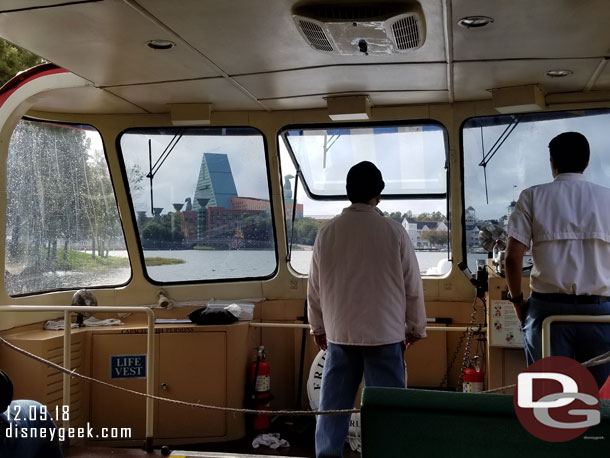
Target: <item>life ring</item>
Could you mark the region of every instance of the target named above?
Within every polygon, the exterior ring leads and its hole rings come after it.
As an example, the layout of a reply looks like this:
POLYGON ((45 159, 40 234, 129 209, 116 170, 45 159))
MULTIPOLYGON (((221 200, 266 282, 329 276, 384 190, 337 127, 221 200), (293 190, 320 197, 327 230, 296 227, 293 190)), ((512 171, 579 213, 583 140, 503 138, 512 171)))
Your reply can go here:
MULTIPOLYGON (((326 351, 320 351, 313 360, 307 381, 307 392, 311 410, 319 410, 319 402, 323 370, 325 361, 326 351)), ((358 412, 351 415, 347 441, 353 451, 361 452, 361 438, 360 415, 358 412)))

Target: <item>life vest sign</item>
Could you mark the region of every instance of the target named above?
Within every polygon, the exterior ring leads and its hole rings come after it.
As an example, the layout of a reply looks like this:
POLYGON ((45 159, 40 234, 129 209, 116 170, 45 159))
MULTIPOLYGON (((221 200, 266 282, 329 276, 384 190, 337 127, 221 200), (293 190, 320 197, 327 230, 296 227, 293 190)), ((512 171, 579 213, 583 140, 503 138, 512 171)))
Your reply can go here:
POLYGON ((110 374, 110 379, 146 378, 146 355, 111 355, 110 374))

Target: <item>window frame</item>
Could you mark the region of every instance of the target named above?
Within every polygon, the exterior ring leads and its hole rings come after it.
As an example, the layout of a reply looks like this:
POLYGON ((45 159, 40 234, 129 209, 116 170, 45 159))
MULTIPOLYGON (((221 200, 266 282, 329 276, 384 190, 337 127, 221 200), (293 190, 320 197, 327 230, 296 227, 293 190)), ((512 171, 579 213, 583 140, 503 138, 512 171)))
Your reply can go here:
MULTIPOLYGON (((431 125, 439 127, 443 134, 443 141, 445 152, 446 191, 442 193, 410 194, 382 194, 384 200, 437 200, 444 199, 446 203, 446 218, 449 223, 448 236, 448 248, 447 253, 449 261, 452 265, 454 247, 451 241, 452 224, 451 199, 451 170, 449 132, 445 124, 438 120, 429 118, 417 118, 419 119, 401 120, 367 121, 308 123, 295 123, 284 125, 277 131, 276 136, 278 141, 276 154, 281 178, 285 175, 282 167, 281 154, 279 140, 283 141, 291 160, 300 183, 310 199, 322 201, 349 201, 346 193, 340 196, 319 196, 311 192, 300 170, 295 166, 298 164, 285 134, 288 130, 307 129, 335 129, 361 127, 363 128, 416 126, 431 125)), ((309 275, 298 272, 291 266, 291 237, 288 231, 286 208, 283 192, 281 192, 282 206, 284 210, 284 231, 286 243, 286 263, 292 271, 307 279, 309 275)), ((424 278, 436 279, 442 278, 442 276, 428 276, 424 278)), ((292 212, 296 210, 298 202, 296 198, 292 212)))
MULTIPOLYGON (((310 199, 322 201, 337 201, 348 200, 347 194, 330 196, 314 194, 310 189, 301 171, 297 166, 296 158, 287 138, 287 131, 292 130, 321 130, 325 129, 370 128, 399 127, 420 126, 429 125, 439 127, 443 134, 443 142, 445 150, 446 191, 442 193, 393 194, 383 194, 384 200, 431 200, 446 199, 449 203, 450 191, 450 156, 448 136, 448 130, 442 122, 432 119, 416 119, 405 121, 380 121, 328 123, 324 123, 306 124, 302 123, 284 125, 277 133, 278 138, 281 138, 293 162, 293 164, 305 191, 310 199)), ((280 152, 278 144, 278 160, 280 152)))
MULTIPOLYGON (((507 117, 529 117, 533 118, 528 122, 536 122, 535 118, 539 118, 537 122, 544 121, 574 118, 580 118, 598 112, 598 114, 610 114, 610 108, 603 107, 597 108, 581 108, 560 110, 531 112, 513 113, 508 113, 504 114, 500 113, 477 116, 471 116, 464 119, 461 123, 459 128, 460 156, 460 175, 462 184, 461 189, 461 213, 460 224, 462 231, 461 243, 462 251, 462 257, 461 261, 467 264, 468 260, 467 255, 466 226, 465 171, 464 165, 465 161, 464 132, 467 124, 476 119, 486 119, 507 117), (568 115, 571 113, 580 113, 579 112, 583 114, 568 115)), ((486 125, 468 127, 490 127, 494 125, 492 122, 486 125)), ((504 125, 497 122, 495 125, 504 125)))
MULTIPOLYGON (((127 254, 127 260, 129 268, 129 276, 124 283, 110 285, 92 286, 86 286, 86 289, 93 289, 97 290, 106 289, 114 289, 126 287, 133 279, 134 274, 132 260, 129 251, 124 222, 118 201, 115 182, 111 169, 107 149, 104 141, 104 137, 98 128, 93 124, 41 119, 37 119, 29 116, 22 116, 19 121, 26 121, 63 126, 84 126, 91 127, 99 135, 102 145, 103 153, 113 191, 114 200, 117 211, 117 215, 120 223, 127 254)), ((63 288, 12 295, 8 291, 6 285, 6 281, 4 281, 4 290, 8 297, 14 298, 38 296, 51 293, 69 291, 75 291, 83 288, 79 286, 68 288, 63 288)), ((4 164, 4 170, 6 179, 5 187, 8 186, 8 152, 4 164)), ((6 221, 5 224, 5 251, 4 262, 6 265, 6 221)), ((8 201, 5 197, 5 213, 8 207, 8 201)), ((9 146, 14 130, 14 128, 9 141, 9 146)))
POLYGON ((144 278, 149 282, 157 286, 172 285, 189 285, 245 282, 266 281, 276 276, 279 271, 279 254, 271 179, 268 142, 264 132, 253 126, 242 125, 224 126, 138 126, 126 128, 118 133, 115 140, 117 155, 126 192, 130 215, 135 234, 140 261, 144 278), (248 277, 240 277, 177 281, 161 281, 151 278, 147 269, 134 206, 129 185, 123 152, 120 142, 123 135, 130 133, 143 133, 158 130, 160 135, 171 135, 180 130, 204 130, 215 131, 233 130, 237 131, 241 129, 255 131, 262 137, 267 181, 267 188, 269 195, 270 209, 275 265, 274 270, 266 276, 248 277), (162 131, 172 132, 166 134, 162 131))

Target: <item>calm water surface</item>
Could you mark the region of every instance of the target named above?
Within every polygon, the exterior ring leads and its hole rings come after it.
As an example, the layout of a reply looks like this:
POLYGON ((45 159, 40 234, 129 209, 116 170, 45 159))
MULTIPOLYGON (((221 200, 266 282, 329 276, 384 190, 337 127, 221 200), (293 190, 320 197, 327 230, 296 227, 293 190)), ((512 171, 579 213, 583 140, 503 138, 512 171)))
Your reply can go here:
MULTIPOLYGON (((191 281, 212 280, 234 278, 257 278, 269 276, 276 268, 276 254, 270 250, 233 250, 223 251, 175 250, 148 250, 144 252, 145 257, 158 257, 180 259, 186 263, 147 267, 147 272, 152 279, 162 282, 191 281)), ((447 252, 426 252, 416 252, 421 273, 427 275, 440 275, 449 271, 450 265, 447 260, 447 252)), ((293 250, 291 265, 298 273, 307 274, 313 252, 309 250, 293 250)), ((486 259, 486 254, 471 254, 467 256, 471 269, 476 269, 476 259, 486 259)), ((127 251, 110 251, 111 256, 127 257, 127 251)))

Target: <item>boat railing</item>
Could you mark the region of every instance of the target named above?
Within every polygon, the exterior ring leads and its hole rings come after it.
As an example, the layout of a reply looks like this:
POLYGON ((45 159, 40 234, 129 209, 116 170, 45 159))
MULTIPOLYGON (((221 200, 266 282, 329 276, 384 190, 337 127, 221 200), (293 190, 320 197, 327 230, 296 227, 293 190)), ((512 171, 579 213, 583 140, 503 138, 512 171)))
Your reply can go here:
POLYGON ((551 315, 544 319, 542 325, 542 357, 544 358, 550 356, 551 350, 551 346, 550 327, 553 322, 575 322, 598 323, 610 323, 610 315, 551 315))

